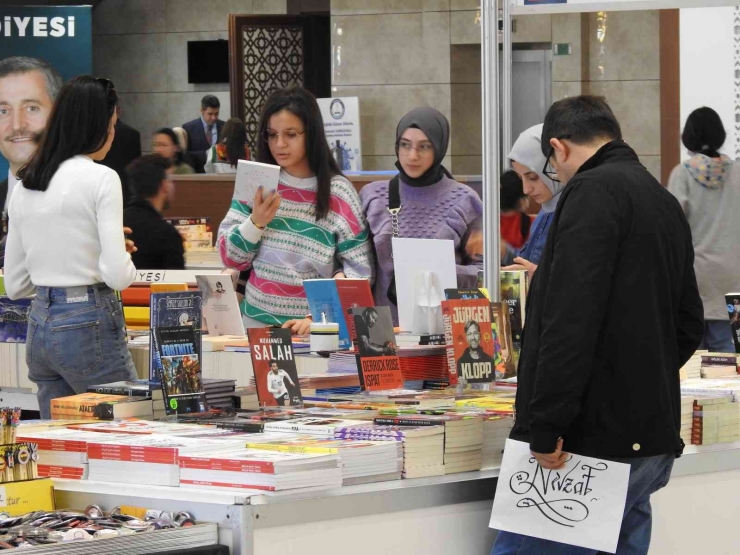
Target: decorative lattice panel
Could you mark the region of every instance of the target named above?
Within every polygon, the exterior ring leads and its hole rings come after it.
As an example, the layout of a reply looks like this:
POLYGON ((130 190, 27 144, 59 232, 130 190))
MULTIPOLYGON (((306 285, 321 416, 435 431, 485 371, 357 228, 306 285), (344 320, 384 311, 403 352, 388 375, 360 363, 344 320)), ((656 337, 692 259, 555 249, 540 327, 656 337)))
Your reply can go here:
POLYGON ((277 89, 294 85, 304 85, 303 52, 303 33, 301 25, 293 26, 246 26, 242 28, 243 35, 244 95, 244 114, 250 150, 255 153, 256 142, 261 139, 257 136, 259 115, 264 103, 271 93, 277 89))

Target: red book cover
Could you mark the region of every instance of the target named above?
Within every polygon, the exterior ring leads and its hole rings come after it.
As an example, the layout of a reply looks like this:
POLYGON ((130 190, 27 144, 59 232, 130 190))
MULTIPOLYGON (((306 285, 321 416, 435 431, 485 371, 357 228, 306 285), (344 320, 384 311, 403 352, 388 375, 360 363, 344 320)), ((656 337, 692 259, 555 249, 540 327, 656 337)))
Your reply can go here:
POLYGON ((276 491, 274 487, 269 486, 236 484, 224 482, 219 482, 196 480, 181 479, 179 484, 191 485, 195 485, 217 487, 236 489, 253 490, 276 491))
POLYGON ((303 403, 292 344, 291 332, 287 329, 271 328, 251 328, 247 330, 258 399, 260 406, 302 406, 303 403))
POLYGON ((149 286, 132 286, 121 291, 122 302, 124 306, 140 306, 149 307, 150 305, 151 289, 149 286))
POLYGON ((255 473, 274 474, 274 466, 273 462, 244 460, 234 459, 222 459, 202 457, 182 457, 180 460, 180 468, 196 469, 250 473, 255 473))
POLYGON ((359 373, 361 390, 368 391, 394 389, 403 387, 403 377, 395 343, 395 337, 392 319, 389 307, 366 307, 349 309, 353 316, 357 339, 357 362, 359 373))
POLYGON ((486 299, 470 299, 466 300, 456 300, 442 301, 442 309, 447 348, 447 360, 451 384, 463 379, 465 383, 484 383, 493 382, 495 378, 494 349, 494 341, 492 335, 492 314, 490 302, 486 299))
POLYGON ((338 295, 345 320, 352 344, 356 350, 356 335, 353 315, 351 313, 351 309, 363 307, 374 307, 375 305, 370 285, 369 280, 365 279, 337 279, 336 284, 338 295))

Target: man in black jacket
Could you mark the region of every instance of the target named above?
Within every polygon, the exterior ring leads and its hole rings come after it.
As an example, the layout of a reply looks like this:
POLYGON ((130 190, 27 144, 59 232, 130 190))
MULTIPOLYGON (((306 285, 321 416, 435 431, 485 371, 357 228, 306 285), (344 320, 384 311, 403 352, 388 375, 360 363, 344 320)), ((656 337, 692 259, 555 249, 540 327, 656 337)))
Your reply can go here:
POLYGON ((181 125, 188 135, 188 146, 187 150, 191 155, 196 173, 203 173, 208 150, 220 140, 223 127, 225 122, 219 119, 220 105, 219 99, 213 95, 205 95, 201 101, 201 117, 181 125))
MULTIPOLYGON (((602 98, 582 96, 556 102, 546 116, 541 142, 549 166, 542 171, 567 184, 557 208, 540 264, 533 278, 527 304, 526 325, 518 371, 517 416, 511 439, 527 442, 534 457, 545 470, 563 467, 567 452, 630 463, 631 472, 618 549, 619 554, 647 554, 651 528, 650 495, 667 484, 675 457, 681 455, 679 369, 691 357, 703 337, 703 309, 693 268, 694 254, 690 230, 680 205, 641 164, 636 154, 622 139, 620 125, 602 98)), ((501 531, 492 554, 597 553, 589 550, 501 531)))
POLYGON ((139 269, 153 270, 158 269, 170 269, 181 270, 185 269, 183 238, 179 232, 171 225, 162 219, 161 212, 168 208, 174 196, 174 184, 167 173, 171 166, 171 162, 157 154, 141 156, 126 168, 133 195, 132 201, 124 211, 124 225, 132 230, 130 239, 134 241, 138 250, 131 255, 134 265, 139 269))

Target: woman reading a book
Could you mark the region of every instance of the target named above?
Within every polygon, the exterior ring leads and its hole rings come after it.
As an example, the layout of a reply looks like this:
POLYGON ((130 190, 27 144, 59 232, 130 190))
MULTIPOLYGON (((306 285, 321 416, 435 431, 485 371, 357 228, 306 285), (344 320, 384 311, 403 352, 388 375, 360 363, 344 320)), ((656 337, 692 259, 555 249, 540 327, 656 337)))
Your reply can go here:
POLYGON ((481 257, 467 254, 466 248, 471 235, 480 236, 482 209, 482 202, 473 189, 455 181, 442 163, 449 145, 449 123, 445 116, 433 108, 421 107, 408 112, 397 126, 395 149, 399 174, 389 181, 370 183, 361 190, 362 205, 372 234, 377 262, 374 294, 376 305, 391 306, 394 324, 398 326, 392 245, 392 237, 453 240, 456 254, 458 288, 475 288, 478 272, 482 267, 481 257), (390 210, 401 209, 392 218, 390 210))
POLYGON ((531 226, 528 240, 522 248, 517 250, 507 247, 502 240, 502 270, 526 270, 532 274, 539 263, 547 238, 548 233, 563 187, 554 172, 549 170, 549 163, 542 152, 540 141, 543 125, 539 124, 521 133, 511 150, 509 157, 512 168, 522 179, 523 191, 531 199, 540 204, 541 209, 531 226))
POLYGON ((301 334, 307 333, 310 325, 308 304, 303 286, 303 280, 335 277, 372 278, 373 262, 368 230, 358 195, 350 182, 343 176, 330 152, 319 107, 313 95, 302 87, 278 90, 267 99, 260 118, 256 161, 281 166, 277 190, 269 192, 259 188, 250 202, 233 200, 230 210, 219 228, 218 246, 222 260, 227 267, 249 272, 241 308, 246 327, 283 326, 301 334))
POLYGON ((116 172, 95 162, 103 160, 110 149, 115 133, 117 96, 111 81, 81 75, 71 80, 61 89, 36 155, 20 173, 23 187, 16 187, 9 206, 10 227, 6 247, 5 284, 9 298, 18 298, 35 294, 29 317, 26 352, 30 380, 38 385, 38 399, 41 419, 50 419, 50 400, 82 393, 91 385, 136 379, 136 372, 127 346, 122 307, 114 291, 127 288, 134 280, 136 270, 129 254, 123 228, 123 204, 120 180, 116 172))

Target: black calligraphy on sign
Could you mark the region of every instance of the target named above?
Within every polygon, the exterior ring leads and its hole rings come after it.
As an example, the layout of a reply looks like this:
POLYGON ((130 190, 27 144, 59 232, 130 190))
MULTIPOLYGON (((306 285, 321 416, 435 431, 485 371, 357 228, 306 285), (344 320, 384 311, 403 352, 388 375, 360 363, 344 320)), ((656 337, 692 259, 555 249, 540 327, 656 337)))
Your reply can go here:
MULTIPOLYGON (((516 503, 517 508, 526 509, 535 508, 546 518, 556 524, 573 528, 579 523, 587 520, 590 513, 588 504, 599 500, 599 495, 594 493, 594 479, 602 472, 608 469, 607 463, 599 462, 593 465, 577 462, 569 471, 557 470, 545 470, 537 462, 533 456, 528 462, 534 465, 533 471, 523 470, 513 473, 509 485, 512 492, 517 495, 525 496, 516 503), (579 470, 584 473, 579 476, 573 476, 579 470)), ((574 459, 571 454, 566 463, 574 459)))

